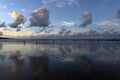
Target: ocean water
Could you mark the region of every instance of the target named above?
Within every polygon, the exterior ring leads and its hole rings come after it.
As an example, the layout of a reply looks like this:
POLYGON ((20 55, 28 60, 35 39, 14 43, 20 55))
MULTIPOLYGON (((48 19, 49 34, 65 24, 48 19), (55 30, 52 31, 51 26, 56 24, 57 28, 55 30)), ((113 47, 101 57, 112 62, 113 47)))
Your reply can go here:
POLYGON ((0 42, 0 80, 120 80, 120 44, 118 43, 83 43, 76 45, 78 44, 66 44, 68 45, 62 44, 29 44, 31 43, 25 44, 21 43, 9 42, 0 42))

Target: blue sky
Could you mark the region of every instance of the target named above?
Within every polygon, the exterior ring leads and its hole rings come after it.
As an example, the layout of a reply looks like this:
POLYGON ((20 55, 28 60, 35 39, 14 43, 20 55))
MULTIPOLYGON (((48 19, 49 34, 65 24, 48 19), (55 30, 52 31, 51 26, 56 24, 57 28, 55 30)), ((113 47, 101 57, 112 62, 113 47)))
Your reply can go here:
MULTIPOLYGON (((117 29, 119 28, 120 24, 119 25, 120 22, 116 20, 114 20, 114 18, 117 14, 117 10, 120 9, 120 0, 1 0, 0 3, 0 22, 6 22, 7 26, 15 21, 9 14, 10 13, 11 13, 14 11, 18 13, 19 14, 23 15, 27 18, 27 22, 26 20, 24 27, 29 26, 30 22, 29 20, 30 18, 30 14, 35 10, 43 7, 47 8, 50 12, 50 18, 49 18, 51 25, 53 25, 55 29, 54 34, 56 31, 56 33, 65 25, 66 28, 74 31, 77 29, 78 32, 89 29, 102 28, 108 29, 112 28, 117 29), (86 11, 92 14, 92 23, 88 25, 85 28, 77 27, 84 22, 84 19, 81 18, 81 15, 86 11), (111 23, 112 22, 114 23, 111 23), (109 24, 110 23, 112 24, 109 24)), ((8 34, 14 35, 17 34, 19 35, 24 33, 25 34, 27 30, 27 34, 29 34, 33 33, 36 28, 35 29, 33 28, 28 29, 25 28, 18 32, 17 33, 14 29, 10 31, 2 31, 2 29, 1 28, 1 32, 3 32, 7 35, 8 34)))

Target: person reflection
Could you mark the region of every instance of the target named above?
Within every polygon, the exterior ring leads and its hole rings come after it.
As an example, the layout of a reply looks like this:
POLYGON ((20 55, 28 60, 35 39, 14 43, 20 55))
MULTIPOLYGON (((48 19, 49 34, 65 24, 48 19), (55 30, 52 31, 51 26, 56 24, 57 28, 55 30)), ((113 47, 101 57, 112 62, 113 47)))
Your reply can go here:
POLYGON ((10 54, 10 59, 13 61, 12 66, 12 71, 13 73, 17 73, 18 71, 18 74, 21 70, 21 69, 24 65, 24 60, 20 58, 22 57, 20 51, 16 51, 16 53, 15 53, 11 55, 10 54))
POLYGON ((24 47, 26 43, 26 42, 24 39, 23 43, 24 41, 24 47))
POLYGON ((0 50, 3 50, 3 45, 4 44, 0 43, 0 50))
POLYGON ((47 56, 43 55, 41 56, 31 56, 29 57, 30 63, 30 69, 32 78, 37 79, 41 79, 45 77, 46 75, 47 77, 47 74, 49 66, 49 60, 47 56))

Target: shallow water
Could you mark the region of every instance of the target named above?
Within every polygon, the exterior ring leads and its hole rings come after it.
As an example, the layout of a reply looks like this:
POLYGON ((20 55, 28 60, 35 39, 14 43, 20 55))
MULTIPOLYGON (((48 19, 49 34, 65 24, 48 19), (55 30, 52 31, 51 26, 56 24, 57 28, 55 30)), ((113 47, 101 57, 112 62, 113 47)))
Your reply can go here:
POLYGON ((39 44, 25 44, 25 45, 21 43, 2 43, 1 41, 0 46, 0 80, 120 80, 120 44, 112 43, 103 44, 101 43, 87 43, 76 45, 67 45, 39 44))

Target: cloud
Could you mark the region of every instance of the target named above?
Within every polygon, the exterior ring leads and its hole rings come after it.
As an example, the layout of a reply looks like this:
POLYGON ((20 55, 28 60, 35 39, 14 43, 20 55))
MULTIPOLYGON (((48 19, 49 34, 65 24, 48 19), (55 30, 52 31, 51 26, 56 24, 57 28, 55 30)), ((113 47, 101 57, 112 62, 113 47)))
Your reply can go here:
POLYGON ((63 36, 64 34, 67 30, 65 29, 61 29, 61 32, 60 30, 58 35, 63 36))
POLYGON ((46 30, 46 28, 43 28, 38 31, 41 32, 42 32, 46 30))
POLYGON ((118 9, 117 14, 115 18, 120 19, 120 9, 118 9))
POLYGON ((110 20, 106 20, 99 22, 95 23, 99 26, 110 27, 120 27, 120 9, 117 10, 117 15, 113 18, 115 19, 110 20))
POLYGON ((1 4, 0 3, 0 8, 7 8, 7 5, 1 4))
POLYGON ((76 26, 78 24, 75 22, 68 22, 65 21, 61 22, 62 26, 69 27, 76 26))
POLYGON ((11 29, 5 28, 1 30, 8 31, 13 31, 11 29))
POLYGON ((67 4, 72 6, 77 5, 78 5, 78 1, 76 0, 67 0, 68 3, 67 4))
POLYGON ((73 31, 69 30, 65 32, 64 36, 70 36, 72 32, 73 31))
POLYGON ((117 39, 119 39, 120 37, 120 31, 115 29, 103 30, 102 31, 89 29, 88 31, 82 32, 72 32, 71 30, 61 29, 61 31, 59 33, 46 35, 47 34, 40 34, 35 37, 38 38, 38 37, 42 39, 42 38, 53 39, 85 39, 89 38, 87 39, 91 38, 89 39, 93 38, 95 39, 98 38, 103 38, 108 39, 106 38, 111 39, 109 38, 114 39, 112 38, 117 39))
POLYGON ((0 32, 0 36, 3 36, 3 32, 0 32))
POLYGON ((112 20, 106 20, 96 23, 98 26, 111 27, 120 27, 120 20, 114 19, 112 20))
POLYGON ((61 31, 59 31, 58 36, 66 36, 66 37, 71 35, 72 33, 72 31, 71 30, 63 29, 65 28, 61 29, 61 31))
POLYGON ((2 27, 6 27, 6 23, 4 22, 3 21, 0 25, 0 29, 2 27))
POLYGON ((8 25, 12 28, 19 28, 17 27, 21 24, 24 24, 26 21, 26 17, 22 15, 17 13, 18 12, 16 12, 9 13, 10 16, 16 20, 12 23, 8 25))
POLYGON ((16 30, 16 32, 21 31, 21 27, 18 27, 16 30))
POLYGON ((81 17, 82 19, 83 17, 84 21, 80 26, 81 27, 86 27, 90 24, 92 23, 92 17, 91 13, 90 13, 86 11, 85 11, 81 17))
POLYGON ((49 5, 54 4, 58 7, 63 7, 68 5, 69 6, 73 6, 78 5, 78 0, 42 0, 42 3, 45 5, 49 5))
POLYGON ((21 12, 26 12, 26 10, 25 9, 21 9, 21 12))
POLYGON ((39 33, 47 31, 47 28, 45 27, 42 28, 38 30, 40 31, 36 31, 36 33, 39 33))
POLYGON ((57 2, 56 5, 57 7, 61 7, 65 6, 65 3, 63 2, 57 2))
POLYGON ((31 15, 30 22, 30 26, 33 27, 33 26, 36 27, 36 26, 39 27, 48 27, 50 23, 49 19, 49 15, 50 13, 48 9, 43 7, 44 8, 41 8, 34 10, 32 14, 31 15))

